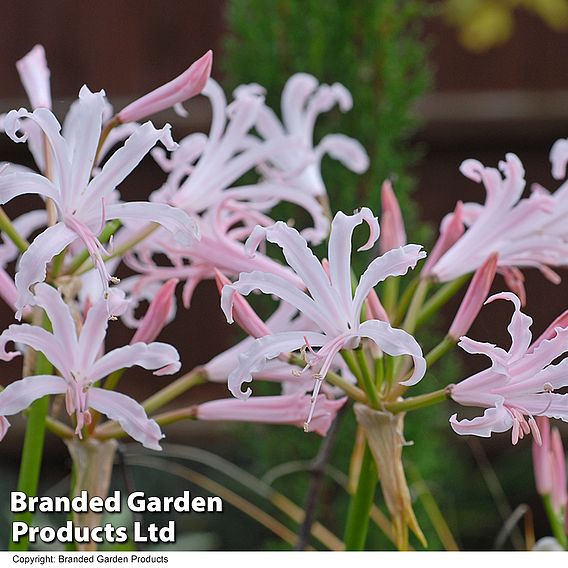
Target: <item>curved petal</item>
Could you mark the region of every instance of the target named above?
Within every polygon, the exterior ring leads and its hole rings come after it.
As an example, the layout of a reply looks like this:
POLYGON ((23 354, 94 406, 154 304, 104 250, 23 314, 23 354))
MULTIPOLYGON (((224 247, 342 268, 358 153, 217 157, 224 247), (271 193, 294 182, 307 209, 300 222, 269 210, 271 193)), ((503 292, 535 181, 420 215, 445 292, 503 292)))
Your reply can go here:
POLYGON ((62 394, 66 392, 67 388, 67 383, 60 377, 48 375, 36 375, 21 379, 7 386, 0 394, 0 416, 9 416, 17 413, 29 407, 34 401, 47 395, 62 394))
POLYGON ((91 381, 95 382, 117 370, 134 366, 140 366, 146 369, 155 370, 154 374, 158 375, 169 374, 173 374, 178 371, 181 366, 177 350, 172 346, 168 344, 157 342, 147 344, 139 342, 133 345, 124 346, 113 350, 106 354, 94 363, 88 375, 91 381))
POLYGON ((17 172, 0 175, 0 204, 6 203, 15 197, 21 195, 33 194, 52 199, 58 204, 60 204, 60 196, 58 191, 54 185, 46 178, 42 175, 30 172, 17 172))
POLYGON ((422 349, 415 339, 405 331, 391 327, 388 323, 376 320, 369 320, 362 323, 357 331, 357 335, 368 338, 375 342, 381 350, 388 354, 393 356, 408 355, 412 357, 414 364, 414 370, 412 375, 407 381, 401 382, 402 385, 411 386, 419 382, 424 376, 426 369, 426 362, 422 355, 422 349))
POLYGON ((513 362, 526 354, 532 341, 532 335, 530 328, 533 322, 532 318, 528 316, 521 311, 521 301, 515 294, 508 292, 503 292, 494 295, 487 299, 485 303, 488 304, 495 300, 500 299, 511 301, 514 305, 514 312, 509 325, 507 329, 511 337, 512 343, 509 352, 509 356, 513 362))
POLYGON ((33 305, 35 300, 30 288, 36 283, 44 281, 46 276, 47 264, 67 246, 76 239, 77 235, 62 223, 57 223, 44 231, 35 238, 21 258, 15 278, 15 283, 19 293, 16 317, 20 320, 23 307, 29 304, 33 305))
POLYGON ((568 139, 558 139, 553 145, 550 152, 550 159, 552 166, 552 174, 555 180, 560 180, 566 177, 566 166, 568 162, 568 139))
POLYGON ((340 298, 341 306, 348 321, 351 317, 353 300, 351 280, 351 263, 352 237, 355 227, 364 222, 368 223, 370 230, 369 241, 358 250, 369 250, 379 237, 379 225, 371 210, 365 207, 354 215, 348 216, 341 212, 337 213, 332 222, 328 248, 328 256, 331 282, 333 287, 337 292, 340 298))
POLYGON ((61 135, 61 126, 51 111, 45 108, 37 108, 31 113, 23 108, 17 111, 12 109, 6 116, 4 126, 6 132, 10 138, 16 142, 25 142, 29 136, 25 126, 25 122, 21 122, 21 118, 29 119, 36 123, 46 136, 52 151, 51 156, 53 165, 52 174, 54 183, 58 188, 67 182, 67 174, 71 167, 71 161, 66 141, 61 135), (23 130, 22 136, 17 135, 18 130, 23 130))
POLYGON ((468 353, 473 354, 481 354, 486 356, 492 360, 492 368, 495 372, 502 373, 506 373, 509 356, 507 352, 501 348, 491 343, 479 342, 463 336, 458 343, 458 346, 468 353))
POLYGON ((510 398, 511 404, 519 408, 522 412, 526 412, 535 416, 545 416, 551 418, 559 419, 568 423, 568 395, 555 393, 541 393, 537 394, 527 394, 510 398))
POLYGON ((324 137, 317 146, 316 150, 319 155, 327 154, 334 159, 339 161, 346 167, 352 171, 360 174, 365 172, 369 166, 369 157, 366 151, 359 141, 342 134, 332 134, 324 137))
POLYGON ((60 342, 66 354, 70 355, 76 352, 78 346, 76 326, 68 306, 63 300, 59 292, 49 285, 44 283, 40 283, 35 286, 34 294, 38 305, 44 308, 51 323, 54 337, 60 342))
POLYGON ((253 393, 249 386, 246 391, 242 391, 243 383, 252 381, 252 374, 260 372, 268 360, 276 358, 282 353, 292 352, 302 347, 307 339, 312 347, 319 347, 328 340, 324 335, 316 333, 298 331, 300 332, 285 332, 257 339, 245 352, 240 354, 237 368, 232 371, 228 378, 228 387, 233 396, 240 399, 247 399, 253 393))
POLYGON ((17 351, 10 352, 6 351, 6 344, 10 341, 17 343, 22 343, 37 351, 41 351, 53 365, 62 372, 66 372, 70 368, 65 359, 72 354, 65 352, 61 344, 56 337, 41 327, 28 324, 11 324, 0 336, 0 359, 8 361, 21 354, 17 351))
POLYGON ((107 330, 110 313, 116 316, 120 316, 127 309, 128 301, 124 300, 120 293, 115 289, 107 300, 102 299, 97 302, 89 309, 79 337, 76 359, 78 367, 89 372, 98 356, 102 350, 107 330))
POLYGON ((223 288, 221 299, 221 307, 229 323, 232 323, 232 301, 235 291, 246 296, 254 290, 259 290, 266 294, 272 294, 293 306, 316 324, 320 326, 325 333, 336 334, 337 326, 341 322, 333 322, 320 310, 315 302, 306 294, 298 289, 283 278, 275 275, 257 271, 248 273, 242 273, 236 282, 223 288))
POLYGON ((295 73, 286 83, 282 92, 281 107, 284 124, 289 132, 301 132, 304 127, 304 120, 305 106, 308 99, 317 88, 319 83, 315 77, 306 73, 295 73))
POLYGON ((133 170, 156 143, 161 140, 167 148, 171 150, 176 146, 171 137, 171 126, 167 125, 160 129, 156 129, 150 122, 146 122, 135 131, 126 141, 124 145, 115 152, 104 165, 101 171, 89 184, 83 192, 84 203, 82 209, 85 214, 88 210, 90 204, 97 203, 116 188, 133 170))
POLYGON ((196 239, 198 239, 200 234, 199 227, 195 218, 189 215, 183 210, 164 204, 149 202, 132 202, 128 203, 119 203, 105 206, 105 220, 113 219, 126 220, 131 219, 138 222, 154 222, 159 224, 171 233, 178 242, 183 245, 189 245, 196 239))
POLYGON ((133 399, 123 394, 113 391, 96 388, 90 388, 88 394, 88 405, 92 408, 105 415, 110 419, 117 421, 126 433, 139 442, 145 447, 155 450, 160 451, 159 441, 164 437, 159 426, 155 421, 148 418, 142 406, 133 399))
POLYGON ((426 253, 422 249, 421 245, 405 245, 405 246, 391 250, 373 260, 360 278, 355 294, 353 302, 352 321, 356 321, 360 314, 363 303, 371 290, 380 282, 391 276, 401 276, 407 273, 409 269, 414 268, 418 261, 426 257, 426 253))
POLYGON ((298 275, 305 285, 314 301, 324 310, 330 313, 335 320, 340 317, 337 307, 338 299, 337 293, 332 289, 330 281, 321 264, 308 246, 306 241, 299 232, 282 221, 279 221, 269 227, 256 226, 246 243, 247 253, 257 249, 263 238, 280 247, 287 263, 298 275))
POLYGON ((64 196, 68 203, 77 203, 81 193, 88 185, 92 171, 100 137, 104 111, 106 104, 104 90, 93 94, 85 85, 80 89, 79 99, 74 108, 75 113, 74 120, 70 123, 65 133, 71 158, 71 168, 69 184, 64 189, 70 193, 64 196))
POLYGON ((457 414, 450 416, 450 423, 453 429, 457 434, 464 435, 474 435, 482 437, 490 437, 493 432, 498 433, 504 432, 510 429, 514 423, 510 413, 501 405, 497 406, 498 407, 486 409, 483 415, 470 420, 469 419, 457 420, 457 414))

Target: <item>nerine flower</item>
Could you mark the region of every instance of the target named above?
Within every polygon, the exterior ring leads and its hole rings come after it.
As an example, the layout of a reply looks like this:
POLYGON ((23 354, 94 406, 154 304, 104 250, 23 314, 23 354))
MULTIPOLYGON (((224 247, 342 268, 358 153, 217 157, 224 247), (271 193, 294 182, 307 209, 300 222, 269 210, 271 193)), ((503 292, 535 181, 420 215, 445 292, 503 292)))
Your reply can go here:
MULTIPOLYGON (((108 326, 107 307, 105 300, 101 299, 89 309, 82 328, 78 334, 71 311, 55 289, 44 283, 36 284, 36 303, 45 310, 53 329, 51 333, 39 327, 26 324, 11 324, 0 336, 0 359, 7 361, 19 355, 19 351, 6 351, 7 342, 23 344, 43 353, 61 375, 39 375, 26 377, 11 384, 0 394, 0 416, 8 416, 21 412, 37 399, 47 395, 64 394, 67 412, 76 416, 76 432, 80 437, 83 426, 89 424, 91 420, 89 409, 93 409, 120 423, 125 432, 148 448, 160 450, 159 441, 162 437, 158 424, 148 418, 142 406, 127 395, 93 386, 99 381, 116 370, 136 366, 152 370, 157 375, 176 373, 180 366, 179 357, 175 348, 165 343, 138 343, 118 348, 104 354, 104 342, 108 326)), ((119 300, 113 310, 118 314, 123 308, 124 301, 119 300)), ((3 419, 0 430, 8 428, 3 419)), ((118 298, 111 294, 110 302, 118 298)))
POLYGON ((485 355, 491 359, 491 367, 464 380, 452 387, 451 398, 462 405, 486 408, 482 417, 458 421, 455 413, 450 419, 451 427, 459 434, 489 437, 494 432, 504 432, 512 429, 512 439, 513 445, 531 431, 540 444, 540 432, 534 416, 544 416, 568 421, 568 395, 553 392, 568 386, 568 358, 556 364, 552 363, 567 352, 568 311, 557 318, 539 339, 531 344, 532 336, 530 329, 533 319, 522 312, 519 298, 511 293, 500 293, 489 298, 486 303, 499 299, 511 301, 514 306, 514 311, 508 330, 512 341, 510 349, 505 350, 492 344, 475 341, 466 337, 461 338, 459 345, 468 353, 485 355))
POLYGON ((462 163, 460 170, 466 177, 484 184, 487 194, 485 204, 463 203, 460 213, 468 230, 437 261, 434 266, 429 266, 429 273, 441 281, 449 281, 476 270, 493 254, 498 254, 498 267, 515 290, 519 290, 522 282, 518 267, 535 267, 541 270, 546 277, 555 282, 560 280, 550 267, 565 265, 568 257, 568 239, 551 228, 552 215, 558 207, 555 198, 540 188, 535 188, 529 198, 521 198, 525 185, 524 170, 518 157, 508 153, 505 161, 500 162, 499 169, 485 167, 477 160, 467 160, 462 163))
POLYGON ((281 131, 263 140, 252 134, 252 130, 264 108, 264 96, 259 88, 240 88, 235 91, 235 99, 228 105, 222 88, 211 78, 202 93, 211 100, 213 117, 208 137, 201 133, 191 134, 182 140, 178 149, 167 158, 162 149, 155 149, 152 153, 158 163, 168 174, 167 182, 151 196, 154 201, 168 203, 192 213, 205 213, 223 201, 229 206, 240 207, 242 217, 249 213, 252 219, 260 212, 265 213, 281 201, 290 202, 306 210, 312 216, 313 226, 304 231, 306 238, 319 242, 326 237, 329 229, 329 222, 321 204, 301 187, 289 182, 285 172, 280 172, 277 179, 266 180, 250 185, 233 186, 247 173, 257 167, 266 172, 268 163, 273 164, 287 155, 302 154, 304 166, 311 162, 308 148, 299 147, 300 140, 281 131))
POLYGON ((75 240, 80 239, 87 249, 99 273, 105 290, 113 279, 105 266, 103 256, 106 252, 97 237, 106 221, 113 219, 133 219, 139 222, 154 222, 162 224, 181 242, 188 243, 197 235, 196 225, 187 214, 168 205, 143 202, 123 203, 115 201, 114 190, 138 164, 159 139, 169 148, 176 146, 171 138, 169 125, 158 130, 149 122, 137 128, 124 145, 109 158, 98 175, 91 177, 100 136, 105 106, 104 92, 92 93, 83 86, 71 123, 67 125, 65 139, 60 133, 61 128, 55 116, 48 109, 40 108, 31 113, 24 109, 9 112, 5 120, 6 133, 16 142, 27 141, 27 125, 29 120, 40 127, 49 143, 52 165, 51 179, 35 173, 16 172, 0 175, 0 203, 4 203, 19 195, 34 194, 51 199, 57 208, 58 222, 36 237, 27 251, 22 255, 15 282, 20 294, 17 305, 19 316, 24 306, 34 301, 30 287, 45 279, 47 263, 75 240))
MULTIPOLYGON (((270 179, 285 179, 288 184, 302 189, 310 194, 319 198, 327 198, 326 188, 321 175, 321 160, 326 154, 339 161, 345 166, 356 173, 364 173, 369 165, 369 159, 365 150, 358 141, 342 134, 330 134, 324 137, 316 144, 314 140, 315 123, 319 115, 330 110, 337 104, 342 113, 349 111, 353 105, 353 100, 348 90, 338 82, 331 85, 320 84, 314 76, 304 73, 297 73, 290 78, 283 89, 281 102, 282 122, 271 109, 264 105, 258 116, 256 127, 261 136, 268 140, 287 134, 293 136, 298 142, 291 150, 271 157, 271 161, 278 168, 265 171, 270 179)), ((251 86, 243 86, 245 90, 251 86)))
POLYGON ((244 244, 240 241, 242 230, 247 236, 252 229, 241 223, 248 222, 252 218, 272 225, 272 220, 260 215, 254 217, 250 210, 245 213, 245 219, 240 213, 245 208, 233 209, 229 215, 221 203, 201 218, 200 239, 187 246, 179 245, 166 238, 163 231, 158 231, 138 246, 124 258, 125 263, 138 274, 130 278, 126 284, 134 302, 141 298, 147 299, 148 288, 172 278, 176 278, 183 282, 182 300, 185 307, 189 307, 196 286, 203 280, 214 278, 216 268, 231 276, 236 276, 241 272, 260 270, 277 274, 297 286, 301 286, 302 282, 292 271, 264 254, 259 254, 252 258, 247 254, 244 244), (168 264, 162 261, 158 254, 167 256, 168 264))
POLYGON ((350 216, 339 213, 333 219, 328 249, 329 263, 329 276, 297 231, 280 221, 268 228, 258 226, 247 241, 247 247, 252 254, 264 239, 281 247, 287 263, 303 281, 307 292, 301 291, 279 276, 259 271, 241 274, 235 283, 224 287, 220 303, 228 321, 232 322, 232 302, 235 293, 247 295, 254 290, 273 295, 290 304, 313 323, 318 331, 306 330, 283 332, 257 339, 247 351, 240 356, 238 367, 229 375, 228 386, 235 397, 246 399, 252 392, 250 387, 243 393, 242 384, 252 380, 253 374, 261 371, 267 361, 283 353, 294 351, 305 347, 308 360, 305 370, 316 369, 313 401, 317 397, 321 384, 335 357, 343 349, 357 348, 363 338, 368 338, 386 353, 394 356, 409 355, 414 359, 414 372, 405 384, 413 385, 423 377, 426 365, 420 347, 413 337, 403 330, 392 328, 387 322, 376 320, 360 321, 363 304, 373 287, 388 277, 403 275, 425 256, 419 245, 405 245, 373 260, 362 276, 353 295, 351 284, 351 240, 354 229, 365 221, 370 227, 370 240, 358 250, 369 250, 379 237, 379 223, 368 208, 350 216))

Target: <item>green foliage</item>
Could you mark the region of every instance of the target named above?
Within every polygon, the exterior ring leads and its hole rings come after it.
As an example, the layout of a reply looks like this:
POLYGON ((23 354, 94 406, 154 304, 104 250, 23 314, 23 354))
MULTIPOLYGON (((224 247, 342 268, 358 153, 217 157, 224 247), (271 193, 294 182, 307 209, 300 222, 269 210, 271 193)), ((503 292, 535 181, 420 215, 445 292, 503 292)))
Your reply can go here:
POLYGON ((413 183, 409 170, 419 153, 409 145, 409 138, 419 124, 412 111, 414 103, 427 89, 430 83, 430 72, 427 62, 427 47, 421 38, 423 22, 432 9, 425 2, 417 0, 361 0, 354 2, 339 0, 234 0, 228 3, 227 15, 229 31, 224 54, 224 66, 229 86, 250 82, 257 82, 267 88, 267 102, 272 108, 279 109, 281 91, 288 77, 295 72, 309 72, 323 82, 344 84, 353 95, 354 109, 344 115, 338 111, 321 117, 317 133, 318 137, 334 131, 355 137, 365 146, 371 159, 369 171, 361 177, 328 158, 324 163, 323 171, 333 210, 349 211, 366 204, 378 212, 380 184, 388 177, 394 178, 396 192, 401 198, 403 210, 411 228, 416 214, 408 198, 413 183))

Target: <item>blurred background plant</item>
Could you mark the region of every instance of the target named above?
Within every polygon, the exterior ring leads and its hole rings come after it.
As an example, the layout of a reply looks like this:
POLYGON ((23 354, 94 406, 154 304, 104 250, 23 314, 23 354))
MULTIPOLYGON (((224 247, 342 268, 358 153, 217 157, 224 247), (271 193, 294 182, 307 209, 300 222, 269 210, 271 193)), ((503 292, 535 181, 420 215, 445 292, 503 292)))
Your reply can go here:
POLYGON ((457 28, 460 42, 465 48, 474 52, 483 52, 508 41, 514 32, 516 12, 523 10, 535 14, 554 30, 559 31, 564 31, 568 29, 568 2, 564 0, 445 0, 443 7, 444 16, 448 24, 457 28))

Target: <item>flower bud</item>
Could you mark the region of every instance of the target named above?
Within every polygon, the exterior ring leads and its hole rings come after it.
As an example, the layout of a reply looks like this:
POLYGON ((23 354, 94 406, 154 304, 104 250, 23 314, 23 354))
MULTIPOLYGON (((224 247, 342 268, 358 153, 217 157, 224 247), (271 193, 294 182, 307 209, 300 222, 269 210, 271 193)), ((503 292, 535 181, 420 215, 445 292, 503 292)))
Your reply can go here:
MULTIPOLYGON (((250 337, 258 338, 273 334, 263 320, 258 316, 254 310, 243 296, 235 291, 230 298, 232 315, 233 319, 250 337)), ((221 295, 224 287, 231 284, 230 280, 218 270, 216 268, 215 273, 216 284, 221 295)))
MULTIPOLYGON (((272 424, 288 424, 303 427, 305 418, 311 403, 311 396, 302 392, 290 395, 264 396, 253 397, 247 400, 229 399, 222 399, 206 402, 197 407, 197 420, 208 420, 250 422, 272 424)), ((319 395, 315 411, 310 424, 310 430, 320 435, 325 436, 338 411, 347 401, 346 397, 336 400, 332 400, 323 395, 319 395)))
POLYGON ((171 81, 129 104, 117 115, 118 121, 122 123, 138 121, 142 119, 183 102, 192 97, 201 93, 210 76, 212 63, 212 52, 208 51, 205 55, 193 63, 186 71, 171 81))
POLYGON ((385 310, 376 293, 374 289, 371 289, 366 299, 367 315, 367 319, 377 320, 385 322, 390 323, 388 315, 385 310))
POLYGON ((459 309, 450 328, 448 335, 457 341, 463 336, 467 334, 470 328, 481 309, 487 297, 496 273, 498 254, 493 254, 476 272, 463 299, 459 309))
POLYGON ((550 429, 549 419, 539 415, 536 419, 540 433, 541 443, 535 438, 532 449, 535 480, 537 491, 541 496, 550 496, 553 508, 559 514, 566 509, 568 498, 567 478, 566 474, 565 455, 560 434, 557 428, 550 429))
POLYGON ((47 65, 45 51, 42 45, 37 44, 32 50, 16 63, 16 67, 25 90, 31 105, 33 109, 42 108, 51 109, 52 105, 50 86, 50 71, 47 65))
POLYGON ((175 288, 180 280, 173 278, 162 285, 152 300, 148 309, 130 343, 133 344, 139 342, 148 344, 154 341, 171 318, 172 309, 174 304, 175 296, 175 288))
POLYGON ((380 226, 381 230, 379 244, 381 255, 397 247, 404 246, 407 242, 405 228, 399 204, 392 187, 392 183, 387 179, 382 185, 381 194, 382 213, 380 226))

